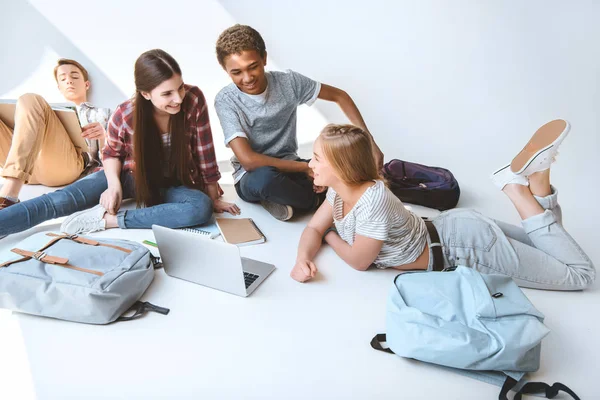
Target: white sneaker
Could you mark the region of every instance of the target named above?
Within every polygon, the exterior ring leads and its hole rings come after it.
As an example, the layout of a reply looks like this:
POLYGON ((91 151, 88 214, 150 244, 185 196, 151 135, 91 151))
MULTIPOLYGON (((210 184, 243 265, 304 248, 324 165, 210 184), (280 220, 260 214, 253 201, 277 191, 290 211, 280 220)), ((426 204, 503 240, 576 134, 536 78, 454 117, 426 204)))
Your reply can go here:
POLYGON ((103 206, 98 205, 93 208, 78 212, 77 212, 66 218, 64 222, 61 225, 61 231, 70 234, 85 234, 105 230, 106 222, 103 218, 106 212, 103 206))
POLYGON ((528 176, 534 173, 548 169, 555 160, 558 150, 560 144, 570 131, 570 125, 568 121, 559 119, 548 122, 537 130, 526 145, 521 151, 512 161, 510 165, 512 172, 518 175, 528 176))
POLYGON ((525 186, 529 186, 529 182, 526 176, 516 174, 512 172, 510 168, 510 163, 494 172, 490 177, 493 183, 501 190, 508 184, 520 184, 525 186))
POLYGON ((265 200, 261 200, 261 205, 275 218, 281 221, 286 221, 293 217, 293 208, 288 205, 284 205, 265 200))

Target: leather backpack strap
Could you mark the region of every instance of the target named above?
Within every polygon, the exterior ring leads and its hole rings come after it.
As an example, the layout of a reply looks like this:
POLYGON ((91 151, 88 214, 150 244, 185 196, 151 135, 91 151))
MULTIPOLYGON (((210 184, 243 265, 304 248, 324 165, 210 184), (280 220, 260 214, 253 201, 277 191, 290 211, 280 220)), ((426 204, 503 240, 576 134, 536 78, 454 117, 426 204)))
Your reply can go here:
MULTIPOLYGON (((60 240, 68 237, 70 235, 58 235, 51 233, 49 233, 46 235, 54 238, 51 240, 45 245, 38 250, 38 252, 42 252, 53 245, 60 240)), ((0 268, 5 267, 6 267, 15 263, 26 261, 32 258, 33 257, 25 256, 23 258, 15 260, 10 261, 0 264, 0 268)), ((15 252, 15 249, 11 250, 11 251, 15 252)), ((21 249, 16 249, 19 250, 21 249)), ((16 253, 19 254, 21 253, 16 253)))
POLYGON ((65 239, 72 240, 79 243, 89 245, 96 246, 100 246, 112 248, 130 254, 132 250, 118 246, 104 243, 94 240, 87 238, 81 237, 77 235, 69 235, 67 234, 59 235, 52 233, 47 233, 46 236, 54 237, 58 240, 65 239))
POLYGON ((42 251, 34 252, 20 249, 16 248, 11 249, 12 252, 20 255, 29 259, 33 258, 38 260, 44 263, 51 264, 68 264, 68 258, 59 257, 55 256, 51 256, 42 251))
POLYGON ((68 264, 68 259, 66 258, 54 256, 50 256, 43 252, 32 252, 25 250, 15 248, 11 250, 11 251, 24 257, 23 259, 14 261, 13 263, 27 260, 32 259, 36 259, 41 262, 79 271, 92 274, 99 276, 105 275, 102 272, 79 267, 68 264))

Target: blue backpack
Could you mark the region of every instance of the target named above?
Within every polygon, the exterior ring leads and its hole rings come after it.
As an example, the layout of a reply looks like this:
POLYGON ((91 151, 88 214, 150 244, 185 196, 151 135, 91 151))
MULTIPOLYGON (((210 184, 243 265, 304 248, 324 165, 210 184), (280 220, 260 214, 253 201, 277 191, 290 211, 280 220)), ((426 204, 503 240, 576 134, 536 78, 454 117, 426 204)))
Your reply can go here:
POLYGON ((24 313, 90 324, 106 324, 116 321, 127 321, 135 319, 150 311, 165 315, 169 313, 168 309, 139 300, 151 283, 156 269, 163 265, 142 245, 133 241, 114 239, 98 239, 93 237, 47 232, 40 232, 26 238, 11 249, 0 250, 0 307, 24 313))
POLYGON ((526 373, 538 370, 540 361, 541 340, 550 332, 543 323, 544 315, 535 308, 511 278, 503 275, 484 275, 470 268, 460 266, 451 272, 404 273, 397 276, 388 298, 386 320, 387 334, 377 334, 370 343, 373 348, 406 357, 451 368, 455 371, 502 387, 499 399, 506 400, 509 390, 517 392, 514 399, 519 400, 523 394, 540 394, 552 399, 561 389, 576 399, 580 399, 569 388, 559 382, 551 386, 541 382, 527 382, 524 378, 526 373))
POLYGON ((460 188, 458 182, 450 171, 446 169, 438 167, 433 167, 400 160, 394 159, 384 165, 383 175, 388 184, 389 189, 403 202, 424 206, 444 211, 455 207, 459 201, 460 193, 460 188))

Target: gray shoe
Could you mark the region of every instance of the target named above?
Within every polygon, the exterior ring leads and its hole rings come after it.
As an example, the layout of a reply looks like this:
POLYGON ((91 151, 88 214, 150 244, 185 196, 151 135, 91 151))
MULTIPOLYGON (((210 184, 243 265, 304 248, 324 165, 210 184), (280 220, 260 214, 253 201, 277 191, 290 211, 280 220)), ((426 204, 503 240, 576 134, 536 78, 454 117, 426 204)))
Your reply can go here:
POLYGON ((293 210, 291 206, 287 205, 278 204, 270 201, 264 200, 259 201, 263 207, 275 218, 281 221, 286 221, 293 217, 293 210))

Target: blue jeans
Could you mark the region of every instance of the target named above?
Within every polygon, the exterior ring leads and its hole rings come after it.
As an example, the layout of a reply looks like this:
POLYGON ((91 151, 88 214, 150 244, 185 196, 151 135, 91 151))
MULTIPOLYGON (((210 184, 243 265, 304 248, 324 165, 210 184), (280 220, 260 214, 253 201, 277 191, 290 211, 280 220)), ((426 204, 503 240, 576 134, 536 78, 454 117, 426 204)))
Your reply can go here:
MULTIPOLYGON (((104 171, 99 171, 63 188, 0 210, 0 235, 6 235, 23 231, 47 220, 57 218, 90 208, 98 204, 102 193, 107 189, 107 183, 104 171)), ((181 186, 165 189, 163 195, 164 203, 153 207, 118 211, 117 218, 119 227, 123 229, 149 229, 154 224, 160 225, 171 228, 179 228, 204 224, 211 218, 213 207, 210 198, 201 191, 181 186)), ((120 178, 123 191, 123 199, 135 197, 135 188, 133 176, 130 172, 123 172, 120 178)))
POLYGON ((313 181, 305 173, 284 173, 274 167, 269 166, 265 166, 245 173, 241 179, 235 186, 236 192, 241 199, 248 202, 257 202, 263 200, 270 201, 274 203, 292 206, 294 209, 305 211, 313 209, 317 203, 317 195, 313 190, 313 181))
POLYGON ((456 209, 444 212, 432 220, 440 236, 444 253, 444 267, 460 265, 471 267, 483 273, 492 273, 508 275, 521 287, 551 290, 582 290, 595 281, 595 269, 590 259, 562 226, 562 214, 557 197, 557 190, 552 186, 552 194, 545 197, 536 197, 537 202, 546 210, 541 214, 533 216, 522 221, 522 228, 487 218, 473 210, 463 209, 456 209))

